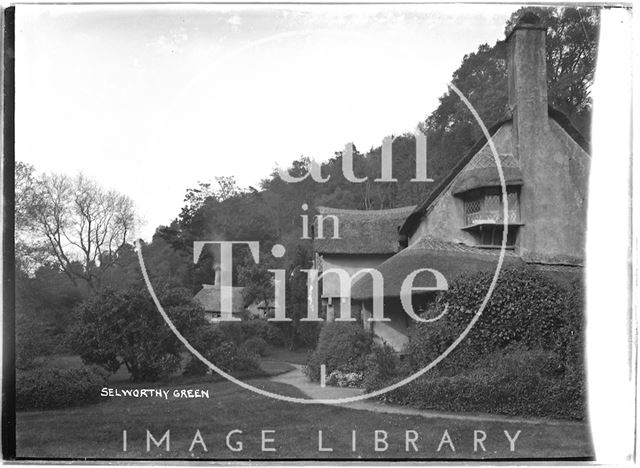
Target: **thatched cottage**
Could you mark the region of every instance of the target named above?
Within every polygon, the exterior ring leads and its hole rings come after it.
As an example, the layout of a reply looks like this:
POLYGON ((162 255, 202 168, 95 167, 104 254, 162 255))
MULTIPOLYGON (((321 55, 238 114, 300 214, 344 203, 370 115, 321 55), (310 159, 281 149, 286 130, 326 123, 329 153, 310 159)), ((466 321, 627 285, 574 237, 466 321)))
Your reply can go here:
MULTIPOLYGON (((212 322, 216 319, 220 318, 221 314, 221 295, 220 272, 220 265, 215 263, 214 268, 215 275, 214 280, 214 284, 203 284, 201 290, 194 296, 193 300, 204 309, 205 317, 208 321, 212 322)), ((244 288, 234 286, 231 291, 232 303, 232 315, 237 316, 245 311, 243 292, 244 288)))
MULTIPOLYGON (((313 229, 315 261, 315 267, 320 271, 326 271, 333 268, 339 268, 351 275, 362 269, 377 267, 401 250, 398 241, 398 230, 409 214, 414 210, 416 206, 383 210, 349 210, 324 207, 316 207, 318 215, 313 229), (337 231, 324 232, 322 237, 318 237, 318 220, 327 220, 326 225, 331 226, 328 220, 333 220, 334 216, 338 221, 333 227, 337 227, 337 231)), ((327 275, 322 279, 320 293, 322 310, 327 320, 331 321, 340 316, 343 307, 351 307, 352 317, 360 316, 360 305, 353 301, 350 306, 340 290, 339 278, 335 275, 327 275)))
MULTIPOLYGON (((587 143, 564 115, 548 107, 545 49, 545 30, 534 15, 525 15, 507 38, 507 66, 510 115, 490 128, 489 133, 498 153, 507 188, 508 227, 505 265, 526 264, 567 277, 579 277, 583 261, 589 157, 587 143)), ((384 277, 384 315, 391 322, 368 322, 374 297, 371 278, 366 274, 356 281, 351 291, 354 310, 359 310, 364 325, 372 328, 377 338, 400 350, 408 340, 406 331, 410 319, 400 304, 400 287, 405 277, 417 269, 430 268, 440 271, 449 282, 463 272, 495 271, 503 235, 503 214, 502 191, 493 153, 484 137, 463 157, 450 174, 443 178, 426 199, 399 222, 397 232, 393 222, 361 223, 365 239, 383 239, 395 235, 395 247, 400 250, 391 256, 392 247, 379 248, 376 241, 366 248, 366 255, 377 260, 389 256, 375 267, 384 277)), ((358 226, 353 233, 347 228, 332 251, 330 238, 315 242, 319 268, 342 265, 354 273, 364 256, 358 247, 349 252, 347 246, 358 246, 360 232, 358 226)), ((351 211, 342 214, 324 207, 324 212, 332 212, 348 225, 356 218, 369 219, 369 215, 351 211)), ((435 286, 435 276, 425 271, 415 278, 414 286, 435 286)), ((325 278, 322 293, 328 304, 336 301, 336 288, 325 278)), ((413 305, 429 299, 431 292, 413 296, 413 305)), ((384 221, 386 213, 379 213, 384 221)))

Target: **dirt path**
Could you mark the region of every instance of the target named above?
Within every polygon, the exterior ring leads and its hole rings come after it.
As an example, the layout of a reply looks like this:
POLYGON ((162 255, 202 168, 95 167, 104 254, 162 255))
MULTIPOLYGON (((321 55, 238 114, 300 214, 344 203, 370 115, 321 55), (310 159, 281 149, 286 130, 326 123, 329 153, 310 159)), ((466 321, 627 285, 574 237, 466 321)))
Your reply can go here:
MULTIPOLYGON (((536 425, 567 426, 583 427, 587 424, 583 422, 534 418, 526 418, 475 413, 451 413, 419 409, 410 407, 386 404, 375 400, 363 400, 355 402, 331 404, 335 406, 339 406, 357 410, 361 410, 391 414, 398 414, 410 416, 419 416, 430 418, 472 421, 484 421, 518 423, 536 425)), ((303 371, 303 365, 292 364, 296 369, 289 372, 272 377, 270 380, 292 385, 313 399, 333 399, 350 397, 363 394, 364 390, 360 389, 333 387, 329 386, 323 387, 316 383, 309 382, 303 371)))

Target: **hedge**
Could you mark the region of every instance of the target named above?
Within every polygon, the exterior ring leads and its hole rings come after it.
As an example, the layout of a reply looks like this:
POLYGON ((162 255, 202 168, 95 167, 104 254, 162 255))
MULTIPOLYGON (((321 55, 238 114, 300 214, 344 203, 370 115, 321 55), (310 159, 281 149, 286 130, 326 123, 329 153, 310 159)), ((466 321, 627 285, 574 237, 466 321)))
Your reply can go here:
POLYGON ((107 373, 103 370, 96 367, 80 367, 67 369, 45 368, 38 368, 24 371, 18 370, 16 376, 16 406, 17 410, 38 409, 54 409, 96 402, 100 399, 100 390, 107 382, 107 373))
POLYGON ((485 357, 482 362, 471 369, 452 376, 422 377, 381 397, 384 401, 397 404, 408 405, 420 408, 449 411, 495 413, 512 415, 545 416, 557 418, 583 419, 585 414, 584 397, 584 377, 577 372, 570 372, 562 376, 557 375, 558 356, 551 352, 537 350, 507 350, 493 353, 485 357))
MULTIPOLYGON (((537 349, 553 351, 563 357, 568 365, 578 365, 582 355, 582 288, 577 283, 572 290, 568 291, 541 273, 527 268, 504 270, 480 318, 463 341, 454 352, 437 366, 439 372, 450 374, 466 369, 484 355, 517 343, 528 349, 537 349)), ((416 323, 410 329, 410 342, 406 349, 408 372, 419 370, 438 356, 457 338, 476 313, 487 292, 493 275, 485 272, 459 277, 445 294, 440 296, 432 310, 426 312, 431 316, 439 313, 448 304, 448 313, 436 323, 416 323)))
MULTIPOLYGON (((585 412, 583 345, 583 287, 576 281, 567 290, 542 273, 529 268, 504 270, 480 318, 460 345, 425 376, 381 398, 396 403, 448 411, 475 411, 519 415, 564 417, 582 419, 585 412)), ((448 313, 436 323, 414 323, 409 330, 410 342, 404 350, 404 358, 399 372, 394 372, 392 365, 366 367, 376 374, 364 377, 369 391, 381 388, 423 368, 450 346, 474 316, 488 289, 493 275, 488 272, 461 276, 452 283, 449 290, 438 297, 425 314, 430 317, 438 315, 447 304, 448 313)))

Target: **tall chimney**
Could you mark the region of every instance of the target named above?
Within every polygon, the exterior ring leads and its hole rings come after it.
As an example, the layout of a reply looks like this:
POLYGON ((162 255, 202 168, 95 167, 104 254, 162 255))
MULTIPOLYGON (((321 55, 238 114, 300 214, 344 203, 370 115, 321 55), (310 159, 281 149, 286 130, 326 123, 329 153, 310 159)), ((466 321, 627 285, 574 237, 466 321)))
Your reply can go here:
POLYGON ((509 105, 513 119, 512 134, 514 156, 518 159, 523 175, 524 182, 520 194, 521 219, 524 224, 520 229, 518 237, 518 248, 522 257, 530 261, 546 261, 553 257, 557 246, 553 245, 554 233, 555 212, 558 208, 557 200, 551 194, 558 191, 561 186, 561 169, 554 172, 554 153, 549 147, 550 133, 548 110, 545 38, 547 29, 542 26, 538 17, 532 13, 526 13, 520 19, 507 38, 507 62, 509 105))
POLYGON ((520 19, 507 38, 507 61, 509 96, 509 104, 513 117, 516 142, 517 157, 524 156, 539 142, 538 138, 548 130, 548 108, 546 62, 546 47, 545 42, 546 28, 541 26, 539 17, 532 13, 526 13, 520 19))
POLYGON ((220 268, 220 264, 216 262, 214 265, 214 285, 219 286, 220 286, 220 273, 221 269, 220 268))

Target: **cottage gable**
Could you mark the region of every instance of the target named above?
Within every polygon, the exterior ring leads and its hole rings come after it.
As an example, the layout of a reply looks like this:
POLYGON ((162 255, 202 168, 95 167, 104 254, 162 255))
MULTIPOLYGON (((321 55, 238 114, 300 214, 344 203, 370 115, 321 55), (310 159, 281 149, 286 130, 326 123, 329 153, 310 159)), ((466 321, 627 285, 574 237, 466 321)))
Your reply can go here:
MULTIPOLYGON (((413 229, 402 226, 409 231, 409 245, 413 245, 422 237, 427 236, 453 243, 459 243, 471 246, 476 245, 474 234, 470 230, 474 223, 465 213, 465 199, 464 195, 487 188, 495 188, 500 187, 500 181, 493 154, 488 144, 485 142, 478 152, 466 158, 468 162, 463 166, 455 170, 445 185, 434 191, 433 198, 427 206, 422 207, 421 216, 413 229)), ((518 163, 510 152, 512 148, 511 131, 511 124, 507 122, 500 125, 492 137, 493 142, 502 162, 509 169, 504 169, 505 180, 512 185, 522 185, 522 175, 518 163)))
POLYGON ((545 29, 538 24, 520 22, 507 39, 507 63, 511 116, 490 129, 490 135, 499 157, 507 191, 505 200, 494 155, 484 138, 472 149, 403 225, 401 232, 409 236, 411 246, 425 236, 481 248, 499 248, 502 244, 506 225, 506 245, 529 263, 581 265, 584 257, 584 235, 586 227, 586 193, 588 178, 589 158, 587 144, 563 114, 548 107, 545 50, 545 29))
MULTIPOLYGON (((417 311, 433 298, 436 283, 434 273, 425 269, 437 270, 449 283, 461 274, 483 271, 495 271, 506 234, 506 247, 503 266, 529 265, 565 279, 575 278, 581 274, 586 223, 586 196, 589 166, 588 145, 563 114, 548 107, 545 52, 545 29, 538 24, 520 21, 507 39, 507 62, 510 114, 489 129, 489 136, 498 156, 505 184, 506 195, 503 191, 494 153, 484 136, 474 146, 436 186, 425 200, 405 218, 398 231, 399 237, 408 239, 408 246, 375 267, 384 279, 383 291, 374 291, 371 277, 364 274, 351 289, 352 297, 360 302, 359 312, 365 327, 371 327, 377 337, 399 350, 406 344, 409 322, 400 299, 401 285, 411 274, 413 307, 417 311), (383 301, 386 322, 369 322, 374 300, 383 301)), ((534 21, 536 17, 526 17, 526 21, 534 21)), ((364 227, 367 238, 373 236, 364 227)))
MULTIPOLYGON (((202 288, 194 297, 194 301, 200 305, 205 310, 205 318, 209 320, 220 317, 221 311, 221 288, 219 284, 203 284, 202 288)), ((245 309, 244 304, 243 292, 244 288, 242 287, 232 287, 232 312, 234 315, 242 313, 245 309)))

